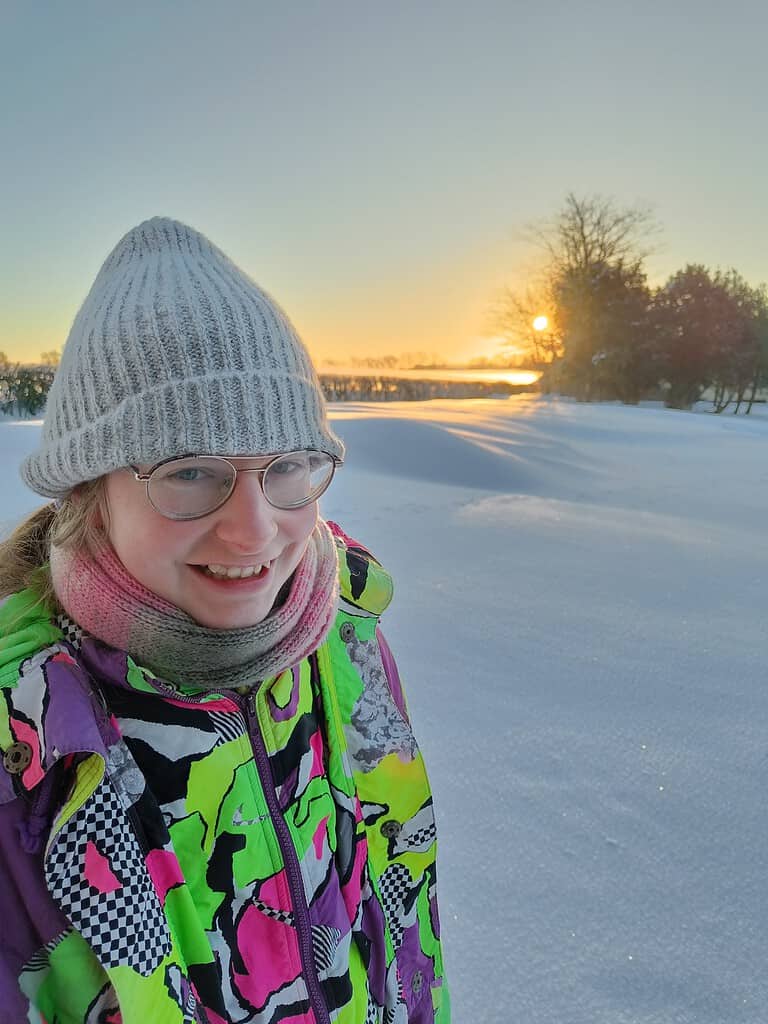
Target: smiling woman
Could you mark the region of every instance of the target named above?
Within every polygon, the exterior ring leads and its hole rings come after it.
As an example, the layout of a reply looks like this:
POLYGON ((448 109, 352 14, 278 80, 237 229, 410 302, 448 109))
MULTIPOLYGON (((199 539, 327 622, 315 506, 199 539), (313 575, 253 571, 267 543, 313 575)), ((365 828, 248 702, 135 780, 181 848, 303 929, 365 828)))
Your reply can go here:
POLYGON ((39 448, 21 467, 27 485, 57 502, 34 514, 0 549, 0 740, 0 909, 10 926, 1 937, 0 1003, 9 1018, 171 1024, 195 1021, 313 1024, 446 1024, 448 1017, 435 889, 435 827, 429 783, 411 728, 398 672, 378 625, 392 594, 392 579, 367 549, 319 515, 318 501, 342 461, 345 447, 329 426, 320 385, 306 350, 281 308, 203 236, 177 221, 155 218, 130 231, 108 257, 75 320, 50 394, 39 448))
POLYGON ((275 605, 281 590, 294 573, 317 523, 317 500, 330 483, 337 463, 327 452, 300 451, 254 459, 213 456, 188 456, 166 460, 142 473, 139 469, 113 471, 106 479, 110 542, 124 566, 157 593, 204 625, 219 628, 244 627, 263 620, 275 605), (135 480, 146 483, 145 495, 135 487, 135 480), (144 541, 139 547, 134 544, 137 528, 144 541))
POLYGON ((224 629, 249 627, 265 619, 300 562, 319 519, 316 498, 307 491, 307 500, 288 508, 277 508, 267 500, 260 473, 252 472, 252 460, 241 460, 236 483, 230 468, 226 489, 209 468, 193 467, 186 458, 175 471, 172 462, 161 465, 162 475, 154 488, 138 488, 132 471, 119 470, 109 474, 106 481, 110 544, 126 569, 149 589, 206 626, 224 629), (179 513, 190 508, 194 515, 179 513))

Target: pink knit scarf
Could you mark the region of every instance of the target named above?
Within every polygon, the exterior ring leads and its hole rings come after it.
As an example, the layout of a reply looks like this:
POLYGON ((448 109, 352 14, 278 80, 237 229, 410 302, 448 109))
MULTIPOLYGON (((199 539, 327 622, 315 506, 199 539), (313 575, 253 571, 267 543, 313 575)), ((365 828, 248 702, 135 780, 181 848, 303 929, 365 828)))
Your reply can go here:
POLYGON ((137 664, 150 670, 158 678, 192 689, 249 688, 299 662, 321 644, 333 623, 338 594, 338 566, 335 543, 326 522, 319 520, 293 578, 286 601, 255 626, 228 630, 203 627, 183 611, 146 588, 127 571, 109 544, 94 555, 51 547, 50 567, 54 590, 64 610, 86 633, 116 648, 126 651, 137 664))

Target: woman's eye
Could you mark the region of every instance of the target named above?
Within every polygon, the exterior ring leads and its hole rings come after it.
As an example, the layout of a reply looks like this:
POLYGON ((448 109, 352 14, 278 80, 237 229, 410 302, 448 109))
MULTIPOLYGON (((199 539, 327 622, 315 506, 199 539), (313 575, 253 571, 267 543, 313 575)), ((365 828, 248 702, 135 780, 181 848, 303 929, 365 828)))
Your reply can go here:
POLYGON ((174 481, 183 483, 192 482, 199 482, 209 475, 203 469, 192 467, 179 470, 170 475, 166 478, 174 481))
POLYGON ((271 468, 276 474, 285 475, 303 471, 305 467, 303 462, 296 460, 287 460, 274 463, 271 468))

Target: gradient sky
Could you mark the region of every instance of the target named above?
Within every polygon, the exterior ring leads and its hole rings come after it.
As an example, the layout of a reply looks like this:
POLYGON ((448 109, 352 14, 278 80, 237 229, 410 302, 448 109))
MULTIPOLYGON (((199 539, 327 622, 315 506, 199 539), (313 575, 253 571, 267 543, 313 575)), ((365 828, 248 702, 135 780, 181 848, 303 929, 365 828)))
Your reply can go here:
POLYGON ((31 2, 0 0, 0 348, 13 358, 37 359, 42 351, 60 347, 100 264, 124 232, 145 218, 161 213, 183 219, 211 237, 287 308, 316 358, 424 351, 458 360, 496 351, 492 308, 502 286, 516 281, 531 255, 520 231, 525 224, 554 213, 568 191, 610 194, 621 203, 650 202, 663 228, 660 250, 648 263, 654 281, 691 261, 735 267, 754 283, 768 279, 768 57, 768 5, 763 1, 519 2, 276 2, 31 2))

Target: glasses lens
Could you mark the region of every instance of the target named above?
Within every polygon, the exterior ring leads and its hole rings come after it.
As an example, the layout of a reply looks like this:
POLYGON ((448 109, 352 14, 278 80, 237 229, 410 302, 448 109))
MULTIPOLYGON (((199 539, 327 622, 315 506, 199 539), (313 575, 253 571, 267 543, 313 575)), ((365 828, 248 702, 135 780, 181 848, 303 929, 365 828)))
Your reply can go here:
POLYGON ((224 459, 192 457, 170 461, 156 468, 148 483, 148 491, 151 502, 161 514, 178 519, 193 518, 212 511, 225 501, 234 487, 235 475, 230 465, 224 459))
POLYGON ((326 453, 317 451, 301 451, 280 456, 270 464, 263 477, 263 485, 264 493, 270 503, 279 508, 290 509, 305 505, 319 497, 329 484, 334 472, 334 463, 332 457, 326 453))

